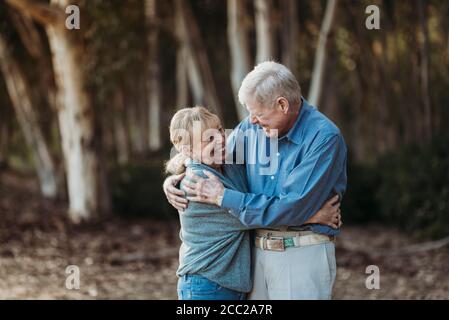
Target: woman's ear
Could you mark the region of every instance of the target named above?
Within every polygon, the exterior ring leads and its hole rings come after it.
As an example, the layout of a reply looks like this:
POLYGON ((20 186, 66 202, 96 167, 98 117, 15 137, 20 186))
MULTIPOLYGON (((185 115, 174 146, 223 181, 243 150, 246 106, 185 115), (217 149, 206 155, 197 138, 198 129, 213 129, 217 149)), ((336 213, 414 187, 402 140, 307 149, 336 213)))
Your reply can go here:
POLYGON ((191 155, 191 153, 190 146, 186 145, 183 145, 179 147, 178 152, 179 152, 184 155, 188 157, 192 156, 191 155))

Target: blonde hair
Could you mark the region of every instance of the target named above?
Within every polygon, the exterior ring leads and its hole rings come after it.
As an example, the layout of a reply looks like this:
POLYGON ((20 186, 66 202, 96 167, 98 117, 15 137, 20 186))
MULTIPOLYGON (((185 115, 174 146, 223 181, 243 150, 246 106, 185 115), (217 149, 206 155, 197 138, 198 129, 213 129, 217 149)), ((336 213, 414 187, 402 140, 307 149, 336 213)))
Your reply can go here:
POLYGON ((197 106, 192 108, 183 108, 176 112, 172 118, 169 129, 170 131, 170 140, 178 152, 175 156, 170 159, 166 164, 166 173, 179 174, 185 172, 186 169, 185 162, 189 157, 180 151, 185 146, 191 150, 193 149, 193 127, 195 122, 199 123, 202 131, 219 126, 221 122, 218 116, 212 113, 207 109, 201 106, 197 106))

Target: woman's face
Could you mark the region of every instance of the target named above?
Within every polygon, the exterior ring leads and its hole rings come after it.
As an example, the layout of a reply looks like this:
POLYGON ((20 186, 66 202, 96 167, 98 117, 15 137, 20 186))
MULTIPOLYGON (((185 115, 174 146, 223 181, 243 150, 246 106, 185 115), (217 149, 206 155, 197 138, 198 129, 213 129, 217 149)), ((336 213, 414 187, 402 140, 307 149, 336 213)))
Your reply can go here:
POLYGON ((226 144, 225 137, 225 132, 220 123, 218 126, 204 130, 201 135, 201 141, 198 143, 194 141, 195 144, 193 150, 192 156, 193 160, 198 161, 209 166, 214 167, 218 167, 224 163, 225 155, 225 148, 226 144))

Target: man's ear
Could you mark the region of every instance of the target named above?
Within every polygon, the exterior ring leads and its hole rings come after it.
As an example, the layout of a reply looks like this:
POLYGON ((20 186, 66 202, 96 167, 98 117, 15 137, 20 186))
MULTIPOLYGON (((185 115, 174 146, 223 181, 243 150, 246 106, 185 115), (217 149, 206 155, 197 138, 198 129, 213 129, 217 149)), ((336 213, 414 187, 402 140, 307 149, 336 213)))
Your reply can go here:
POLYGON ((287 99, 283 97, 279 97, 276 101, 277 106, 278 106, 283 113, 286 114, 289 112, 290 108, 289 103, 287 99))

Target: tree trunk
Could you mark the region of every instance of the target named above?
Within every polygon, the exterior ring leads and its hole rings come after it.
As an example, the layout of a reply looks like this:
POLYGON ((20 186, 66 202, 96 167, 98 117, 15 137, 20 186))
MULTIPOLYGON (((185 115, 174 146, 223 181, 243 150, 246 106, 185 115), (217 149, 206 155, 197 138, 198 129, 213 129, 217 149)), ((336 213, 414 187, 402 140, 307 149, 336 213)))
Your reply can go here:
POLYGON ((271 14, 270 16, 271 8, 271 0, 255 0, 255 13, 256 35, 257 44, 256 63, 260 63, 269 60, 273 59, 273 42, 272 35, 271 14))
MULTIPOLYGON (((189 81, 187 61, 189 56, 187 46, 184 42, 186 41, 184 34, 183 28, 184 28, 180 10, 177 6, 175 12, 175 32, 178 42, 177 50, 176 55, 176 91, 177 89, 176 104, 177 108, 184 108, 188 106, 189 102, 189 81)), ((195 94, 195 90, 193 90, 195 97, 199 95, 199 93, 195 94)), ((196 101, 195 101, 197 103, 201 103, 196 101)))
POLYGON ((52 67, 51 63, 51 59, 45 52, 44 45, 35 24, 29 16, 10 10, 11 14, 11 19, 24 45, 28 52, 37 62, 39 70, 42 76, 43 81, 40 84, 42 91, 46 93, 48 104, 53 111, 57 113, 57 96, 52 67))
MULTIPOLYGON (((0 109, 0 114, 2 117, 2 121, 0 121, 0 169, 7 167, 8 167, 8 161, 7 157, 9 149, 10 130, 9 125, 9 124, 6 119, 7 119, 5 114, 0 109)), ((2 108, 4 107, 3 105, 2 108)))
POLYGON ((68 0, 52 0, 50 6, 39 2, 28 0, 6 0, 9 4, 32 17, 44 25, 49 39, 57 89, 58 107, 59 105, 58 115, 67 179, 69 202, 69 215, 74 223, 88 220, 97 217, 102 213, 110 209, 110 200, 101 189, 104 185, 105 177, 100 175, 105 171, 100 166, 99 158, 96 150, 94 128, 94 110, 92 101, 85 87, 86 80, 82 68, 84 55, 82 43, 77 30, 68 30, 65 26, 66 16, 63 9, 72 3, 68 0))
POLYGON ((190 85, 192 89, 195 104, 203 104, 212 111, 221 117, 222 113, 221 105, 218 96, 212 71, 198 25, 188 2, 183 0, 176 0, 176 19, 178 35, 181 46, 185 46, 187 58, 186 61, 190 85))
POLYGON ((4 76, 6 84, 18 121, 27 143, 31 151, 39 180, 41 192, 45 197, 55 199, 58 194, 58 189, 57 176, 54 161, 51 156, 50 149, 46 142, 42 131, 39 124, 38 118, 33 107, 33 101, 30 87, 23 72, 20 68, 17 62, 9 50, 5 38, 0 34, 0 66, 4 76))
POLYGON ((426 136, 425 139, 428 140, 432 137, 432 115, 430 99, 429 88, 429 35, 427 23, 427 16, 426 11, 427 9, 422 0, 418 0, 418 6, 420 25, 421 32, 420 47, 421 62, 420 67, 420 77, 421 79, 420 84, 422 101, 424 109, 424 125, 425 129, 423 130, 426 136))
POLYGON ((159 26, 157 20, 157 11, 156 0, 145 0, 145 9, 148 31, 147 29, 148 59, 148 67, 146 80, 147 88, 147 101, 149 104, 148 112, 149 138, 149 151, 156 151, 160 149, 162 145, 161 130, 161 114, 160 78, 159 61, 158 57, 159 51, 159 26))
POLYGON ((283 20, 281 31, 282 29, 282 63, 286 66, 297 76, 297 62, 299 58, 298 46, 299 40, 298 36, 299 32, 298 4, 298 0, 282 0, 281 4, 282 6, 282 12, 283 20))
POLYGON ((137 96, 139 91, 134 88, 127 88, 127 93, 125 97, 126 113, 127 122, 129 133, 132 153, 136 155, 142 155, 145 151, 146 146, 144 136, 144 132, 141 123, 141 113, 140 102, 137 96))
POLYGON ((193 104, 200 105, 204 103, 204 93, 205 89, 202 82, 199 68, 192 57, 191 50, 189 50, 189 40, 185 29, 186 28, 181 6, 176 3, 176 30, 179 43, 178 47, 177 62, 178 63, 177 68, 178 92, 179 92, 178 100, 181 100, 177 107, 187 107, 187 100, 188 96, 185 91, 189 88, 184 87, 183 80, 187 80, 192 92, 193 104))
POLYGON ((338 0, 328 0, 323 21, 321 28, 317 47, 315 55, 314 67, 313 69, 311 86, 309 95, 308 100, 314 106, 318 107, 320 100, 322 92, 323 80, 326 63, 328 47, 328 41, 329 35, 334 24, 338 0))
MULTIPOLYGON (((55 144, 59 144, 61 140, 58 123, 57 115, 58 111, 57 101, 57 93, 51 57, 45 48, 46 44, 39 31, 36 25, 31 17, 20 12, 11 9, 9 11, 12 22, 30 56, 37 62, 36 66, 40 75, 40 80, 36 89, 43 98, 49 108, 50 117, 45 116, 46 122, 40 126, 43 128, 44 138, 50 145, 55 144), (56 127, 56 131, 52 130, 56 127)), ((52 156, 57 165, 58 198, 62 199, 66 199, 65 177, 63 160, 61 162, 62 155, 58 152, 53 151, 52 156)))
POLYGON ((238 99, 238 92, 244 78, 250 71, 250 56, 247 32, 246 23, 247 25, 247 18, 245 6, 246 2, 241 0, 228 0, 228 36, 231 58, 231 81, 234 97, 236 109, 239 120, 243 120, 248 114, 247 110, 240 103, 238 99))
POLYGON ((139 133, 141 140, 142 145, 142 149, 141 154, 143 155, 149 151, 149 132, 150 128, 149 117, 150 113, 149 106, 149 102, 147 90, 147 69, 146 69, 138 75, 138 82, 137 91, 135 95, 138 108, 138 114, 137 112, 138 119, 139 133))
POLYGON ((114 133, 115 147, 117 155, 117 160, 119 164, 125 164, 129 162, 129 157, 130 153, 129 146, 129 136, 124 115, 125 115, 125 103, 124 99, 123 88, 117 88, 114 99, 115 113, 113 117, 114 129, 114 133))
MULTIPOLYGON (((62 140, 63 151, 66 165, 69 199, 69 215, 74 222, 91 219, 100 212, 98 195, 99 196, 97 172, 99 165, 94 145, 94 130, 93 107, 84 86, 85 80, 79 65, 82 55, 79 45, 71 41, 63 25, 50 25, 46 28, 49 37, 56 79, 59 89, 59 98, 61 102, 61 108, 59 112, 59 122, 62 140)), ((53 1, 53 3, 61 5, 69 5, 68 1, 53 1)))
POLYGON ((177 92, 176 97, 176 104, 177 108, 183 108, 188 106, 189 99, 188 76, 187 71, 188 73, 186 62, 188 54, 184 46, 180 46, 177 51, 176 62, 176 88, 177 92))

